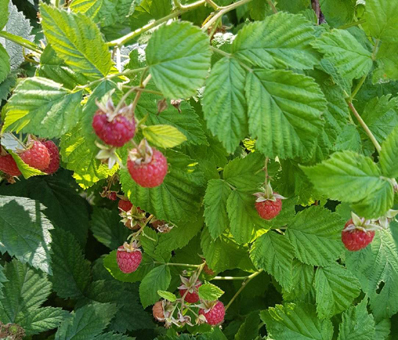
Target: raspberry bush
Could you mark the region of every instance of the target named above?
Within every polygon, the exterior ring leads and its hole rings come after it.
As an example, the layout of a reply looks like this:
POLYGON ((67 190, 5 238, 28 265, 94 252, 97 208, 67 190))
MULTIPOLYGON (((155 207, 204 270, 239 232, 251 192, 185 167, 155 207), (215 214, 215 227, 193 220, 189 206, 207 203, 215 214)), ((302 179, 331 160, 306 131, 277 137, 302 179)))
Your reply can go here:
POLYGON ((255 340, 389 340, 398 339, 398 226, 397 222, 398 132, 398 2, 388 0, 45 0, 0 0, 0 339, 163 340, 190 339, 255 340))

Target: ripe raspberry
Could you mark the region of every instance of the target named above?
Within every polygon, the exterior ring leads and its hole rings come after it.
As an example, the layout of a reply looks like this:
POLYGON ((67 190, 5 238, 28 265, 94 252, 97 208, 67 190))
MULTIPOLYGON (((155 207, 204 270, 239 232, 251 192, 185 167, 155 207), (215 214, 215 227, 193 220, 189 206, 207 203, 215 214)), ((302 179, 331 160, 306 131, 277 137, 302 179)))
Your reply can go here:
POLYGON ((133 206, 133 205, 130 201, 126 200, 119 200, 118 204, 118 208, 122 211, 128 212, 129 211, 130 211, 133 206))
POLYGON ((225 308, 222 302, 218 301, 211 310, 207 312, 203 309, 200 309, 199 312, 200 315, 204 315, 206 319, 208 324, 213 325, 217 325, 223 322, 224 320, 225 312, 225 308))
POLYGON ((60 159, 59 152, 58 148, 54 142, 50 140, 41 143, 47 147, 50 155, 50 162, 48 166, 44 171, 48 174, 52 174, 56 172, 59 168, 60 159))
MULTIPOLYGON (((192 287, 185 296, 184 300, 187 302, 191 303, 195 303, 198 301, 199 301, 198 289, 202 284, 199 282, 196 286, 192 287)), ((180 296, 183 297, 187 289, 179 289, 180 296)))
POLYGON ((92 125, 95 132, 99 138, 107 144, 113 146, 117 147, 121 147, 134 137, 136 128, 134 119, 129 119, 122 115, 118 115, 110 121, 109 121, 107 116, 102 110, 98 110, 95 114, 93 120, 92 125))
POLYGON ((347 227, 353 224, 353 220, 351 218, 345 225, 342 234, 342 241, 347 249, 350 251, 358 251, 362 249, 367 247, 372 241, 375 235, 375 231, 366 231, 359 229, 350 230, 346 230, 347 227))
POLYGON ((129 158, 127 164, 128 170, 133 180, 139 185, 146 188, 152 188, 158 186, 162 184, 167 173, 168 167, 167 160, 161 152, 155 149, 153 149, 152 157, 149 163, 144 163, 138 164, 129 158))
POLYGON ((120 269, 123 273, 131 273, 135 271, 136 271, 140 264, 142 259, 142 254, 140 250, 138 249, 126 249, 126 247, 122 246, 120 246, 117 251, 117 263, 120 269))
POLYGON ((0 171, 1 171, 11 176, 20 176, 21 174, 20 170, 19 170, 17 165, 15 161, 11 155, 10 154, 6 154, 8 155, 0 156, 0 171))
POLYGON ((276 217, 280 212, 282 208, 282 200, 278 198, 277 197, 275 201, 269 200, 262 201, 260 202, 256 202, 255 205, 257 211, 261 218, 265 219, 266 220, 270 220, 276 217))
POLYGON ((162 301, 159 301, 155 303, 152 309, 154 319, 158 321, 164 321, 164 314, 163 305, 162 301))
POLYGON ((33 141, 30 147, 26 150, 20 153, 19 154, 20 158, 28 165, 39 170, 43 171, 49 167, 50 161, 50 154, 46 146, 42 143, 38 141, 33 141))

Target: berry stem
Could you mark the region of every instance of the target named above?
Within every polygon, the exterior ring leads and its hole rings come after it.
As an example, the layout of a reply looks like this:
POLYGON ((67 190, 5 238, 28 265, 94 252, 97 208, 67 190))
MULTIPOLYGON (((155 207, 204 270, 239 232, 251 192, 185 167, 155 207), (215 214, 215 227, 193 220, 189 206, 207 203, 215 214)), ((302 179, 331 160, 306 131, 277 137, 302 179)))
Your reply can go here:
MULTIPOLYGON (((138 91, 136 95, 132 104, 132 112, 134 113, 137 105, 142 93, 141 91, 138 91)), ((140 88, 145 88, 145 87, 149 82, 151 78, 151 75, 148 75, 142 82, 140 88)))
POLYGON ((267 187, 268 183, 268 166, 269 158, 267 157, 266 156, 264 169, 265 175, 265 187, 267 187))
POLYGON ((247 277, 247 278, 242 284, 240 288, 232 298, 229 302, 225 308, 225 311, 229 310, 228 309, 232 304, 238 296, 248 284, 252 279, 259 275, 262 271, 263 270, 260 270, 256 272, 247 277))
POLYGON ((201 266, 201 265, 188 264, 178 263, 164 263, 156 261, 153 263, 160 264, 168 266, 173 266, 190 267, 195 267, 197 268, 201 266))
POLYGON ((272 0, 267 0, 268 5, 270 6, 274 14, 276 14, 278 11, 275 6, 272 0))

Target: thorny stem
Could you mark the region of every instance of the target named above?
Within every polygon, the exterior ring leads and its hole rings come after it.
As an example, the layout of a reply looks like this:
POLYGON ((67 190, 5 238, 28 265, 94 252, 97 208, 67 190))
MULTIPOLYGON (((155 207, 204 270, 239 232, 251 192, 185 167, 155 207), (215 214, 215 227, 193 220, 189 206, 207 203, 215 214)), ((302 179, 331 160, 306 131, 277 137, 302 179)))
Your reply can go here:
POLYGON ((232 298, 229 302, 225 308, 225 311, 227 311, 230 306, 231 306, 234 301, 243 290, 248 284, 252 279, 259 275, 262 271, 263 270, 260 270, 256 272, 247 277, 247 278, 242 284, 240 288, 232 298))
POLYGON ((185 6, 181 5, 177 10, 166 16, 150 23, 118 39, 111 41, 106 44, 109 46, 121 46, 125 44, 133 39, 139 35, 169 20, 179 16, 184 13, 188 11, 192 10, 206 3, 206 0, 200 0, 196 2, 185 6))
POLYGON ((381 149, 381 147, 371 131, 362 118, 359 114, 351 101, 348 101, 348 104, 350 109, 355 116, 362 127, 372 142, 378 152, 380 153, 381 149))
POLYGON ((237 280, 245 280, 250 276, 242 276, 238 277, 230 276, 216 276, 210 280, 224 280, 228 281, 237 280))
POLYGON ((202 30, 205 31, 210 27, 221 17, 225 14, 243 5, 252 1, 253 0, 241 0, 228 6, 222 7, 220 10, 213 13, 206 19, 202 27, 202 30))
POLYGON ((276 14, 278 12, 272 0, 267 0, 267 2, 271 8, 274 14, 276 14))
POLYGON ((178 263, 164 263, 156 261, 153 263, 160 264, 168 266, 173 266, 190 267, 200 267, 201 265, 188 264, 178 263))
POLYGON ((215 52, 228 58, 233 58, 245 69, 249 72, 253 72, 253 70, 245 64, 238 59, 233 56, 232 54, 222 51, 222 50, 212 46, 210 46, 211 50, 213 50, 215 52))

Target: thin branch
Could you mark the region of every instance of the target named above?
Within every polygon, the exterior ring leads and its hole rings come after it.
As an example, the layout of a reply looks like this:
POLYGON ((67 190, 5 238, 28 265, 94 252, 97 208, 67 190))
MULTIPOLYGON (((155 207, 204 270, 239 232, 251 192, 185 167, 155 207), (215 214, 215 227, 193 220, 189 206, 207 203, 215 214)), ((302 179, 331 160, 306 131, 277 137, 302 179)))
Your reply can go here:
MULTIPOLYGON (((142 92, 143 91, 138 91, 136 95, 132 104, 132 111, 135 112, 135 109, 141 96, 142 92)), ((142 86, 139 87, 144 88, 149 82, 151 78, 151 75, 148 75, 142 83, 142 86)))
POLYGON ((276 14, 278 11, 275 6, 272 0, 267 0, 268 5, 270 6, 274 14, 276 14))
POLYGON ((355 88, 350 97, 350 101, 352 102, 352 101, 355 97, 361 88, 365 81, 367 77, 367 75, 366 75, 362 77, 355 88))
POLYGON ((366 22, 366 20, 364 19, 362 19, 360 20, 346 24, 345 24, 341 26, 337 28, 339 29, 346 29, 351 27, 358 26, 366 22))

